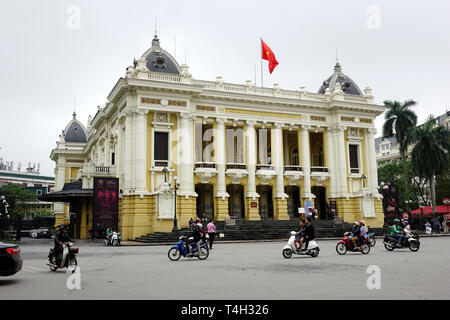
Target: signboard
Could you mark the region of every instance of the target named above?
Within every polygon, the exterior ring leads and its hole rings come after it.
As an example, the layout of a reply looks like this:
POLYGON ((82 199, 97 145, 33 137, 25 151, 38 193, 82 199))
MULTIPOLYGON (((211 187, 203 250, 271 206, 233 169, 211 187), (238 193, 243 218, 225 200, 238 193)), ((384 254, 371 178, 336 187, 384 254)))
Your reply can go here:
POLYGON ((256 202, 251 202, 250 205, 251 208, 257 208, 258 207, 258 203, 256 202))
POLYGON ((383 189, 383 209, 385 216, 386 221, 390 224, 392 224, 392 220, 399 217, 400 215, 399 210, 398 193, 398 189, 396 185, 389 185, 387 189, 383 189))
POLYGON ((312 201, 310 200, 306 200, 308 201, 304 201, 304 205, 305 209, 306 218, 308 218, 312 216, 312 201))
POLYGON ((114 230, 118 230, 118 202, 119 178, 102 178, 94 177, 94 185, 93 216, 93 228, 96 229, 105 230, 110 227, 114 230))

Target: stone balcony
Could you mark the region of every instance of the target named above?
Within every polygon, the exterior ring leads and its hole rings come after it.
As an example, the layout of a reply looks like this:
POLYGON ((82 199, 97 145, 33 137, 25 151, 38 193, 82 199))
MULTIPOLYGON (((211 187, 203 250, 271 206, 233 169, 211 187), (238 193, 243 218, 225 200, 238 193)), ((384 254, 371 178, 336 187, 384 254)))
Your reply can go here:
POLYGON ((301 166, 296 166, 290 165, 284 167, 284 175, 289 181, 289 185, 296 185, 299 180, 303 177, 303 170, 301 166))
POLYGON ((200 178, 202 184, 206 184, 209 183, 210 179, 217 174, 217 170, 214 162, 196 162, 195 165, 194 173, 200 178))
POLYGON ((326 179, 327 180, 329 178, 328 167, 316 166, 312 166, 311 169, 311 178, 315 180, 317 186, 322 186, 326 179))
POLYGON ((275 167, 271 165, 265 164, 257 164, 256 167, 256 176, 261 180, 261 184, 264 185, 268 185, 271 179, 276 176, 276 174, 275 167))
POLYGON ((245 164, 237 163, 230 163, 226 165, 226 175, 230 177, 232 181, 233 184, 240 184, 241 179, 249 174, 248 173, 248 172, 245 164))
POLYGON ((97 166, 91 163, 85 163, 81 169, 78 174, 78 178, 82 178, 83 184, 82 189, 93 189, 93 177, 118 177, 117 172, 117 168, 115 165, 111 166, 97 166))

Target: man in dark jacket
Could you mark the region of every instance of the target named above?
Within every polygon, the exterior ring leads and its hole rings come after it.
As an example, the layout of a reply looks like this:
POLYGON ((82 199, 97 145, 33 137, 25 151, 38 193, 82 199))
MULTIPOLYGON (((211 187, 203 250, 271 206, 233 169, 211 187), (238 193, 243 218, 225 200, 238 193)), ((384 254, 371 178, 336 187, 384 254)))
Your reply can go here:
POLYGON ((195 225, 193 232, 189 235, 189 239, 191 236, 193 239, 187 241, 188 254, 190 255, 192 254, 191 251, 190 245, 191 243, 195 243, 197 246, 198 252, 200 252, 200 243, 202 242, 201 237, 200 227, 198 225, 195 225))
POLYGON ((307 218, 305 224, 305 232, 304 230, 305 238, 305 248, 308 249, 308 245, 310 240, 314 240, 315 236, 315 231, 313 226, 311 223, 311 218, 307 218))
POLYGON ((61 261, 62 255, 59 258, 60 255, 63 251, 63 244, 68 242, 72 242, 74 241, 68 237, 66 228, 63 224, 62 226, 60 226, 59 230, 55 236, 54 242, 55 244, 54 249, 54 253, 56 260, 56 264, 59 265, 61 261))
POLYGON ((360 228, 358 223, 356 222, 354 222, 352 232, 352 237, 350 239, 353 243, 353 248, 356 248, 356 242, 359 238, 360 234, 360 228))

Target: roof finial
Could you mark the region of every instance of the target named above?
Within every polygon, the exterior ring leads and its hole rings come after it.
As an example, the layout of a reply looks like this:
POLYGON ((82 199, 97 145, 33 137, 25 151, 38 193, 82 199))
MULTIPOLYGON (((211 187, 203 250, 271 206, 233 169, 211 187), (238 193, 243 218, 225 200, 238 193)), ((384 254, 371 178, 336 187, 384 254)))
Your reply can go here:
POLYGON ((155 38, 157 38, 157 16, 155 16, 155 38))
POLYGON ((76 92, 74 92, 74 105, 73 108, 74 106, 73 117, 74 121, 76 118, 76 92))
POLYGON ((338 64, 339 63, 338 54, 338 44, 336 44, 336 63, 338 64))

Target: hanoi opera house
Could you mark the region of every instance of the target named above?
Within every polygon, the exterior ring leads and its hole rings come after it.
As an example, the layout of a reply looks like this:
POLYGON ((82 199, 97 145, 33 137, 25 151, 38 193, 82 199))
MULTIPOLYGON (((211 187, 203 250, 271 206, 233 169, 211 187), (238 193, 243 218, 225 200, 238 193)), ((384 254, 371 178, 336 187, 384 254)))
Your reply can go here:
POLYGON ((98 109, 94 117, 90 117, 86 127, 76 117, 76 113, 63 131, 50 157, 55 163, 55 192, 46 196, 55 202, 56 225, 67 223, 71 213, 75 224, 75 238, 87 238, 93 226, 94 206, 94 182, 100 178, 116 178, 118 185, 116 225, 125 241, 156 232, 170 232, 174 224, 175 201, 174 182, 176 176, 179 186, 175 195, 178 228, 187 228, 189 219, 205 214, 217 221, 232 219, 253 220, 281 220, 298 219, 301 211, 309 202, 317 211, 319 219, 328 219, 332 207, 340 219, 347 222, 364 219, 370 227, 382 227, 384 220, 381 196, 378 191, 374 119, 385 111, 385 107, 375 104, 370 88, 361 89, 344 73, 337 62, 333 72, 321 85, 317 93, 309 92, 302 86, 297 91, 285 90, 275 83, 272 88, 258 87, 248 79, 244 84, 226 83, 218 76, 215 81, 198 80, 192 77, 186 64, 181 65, 161 46, 156 34, 150 48, 126 70, 125 75, 117 81, 107 98, 106 104, 98 109))

